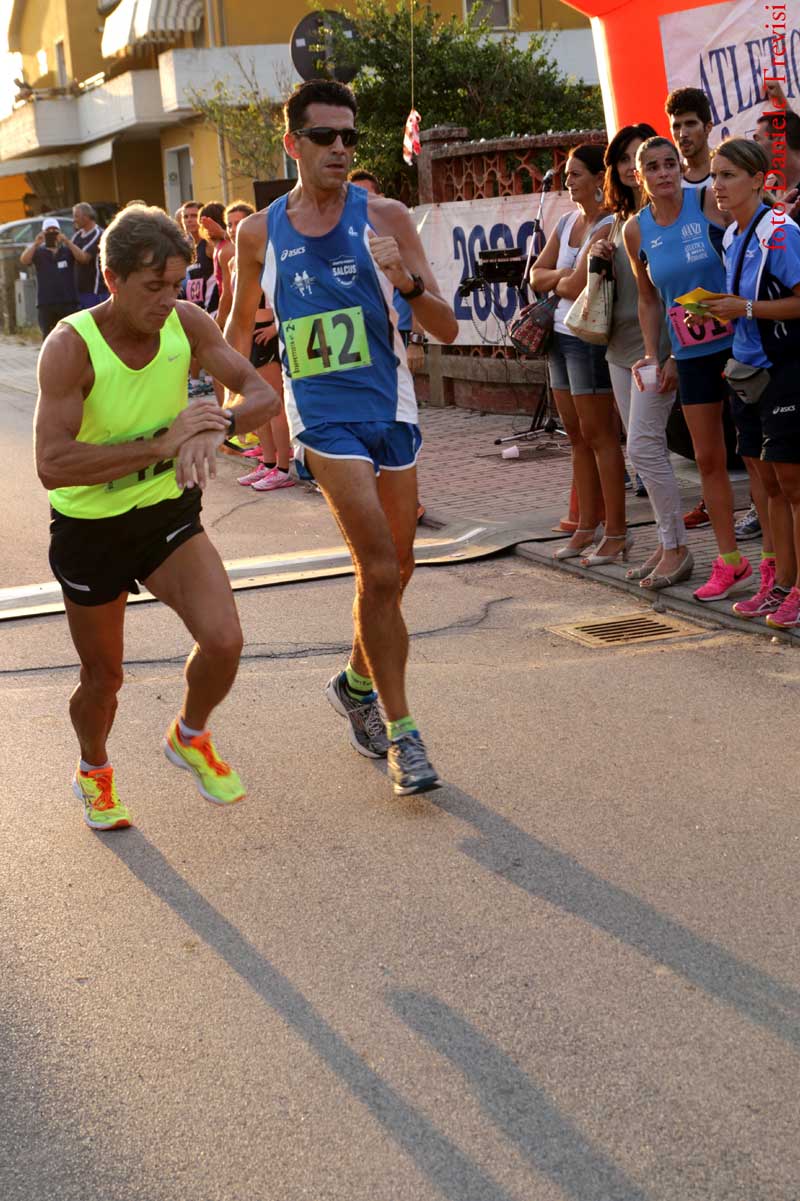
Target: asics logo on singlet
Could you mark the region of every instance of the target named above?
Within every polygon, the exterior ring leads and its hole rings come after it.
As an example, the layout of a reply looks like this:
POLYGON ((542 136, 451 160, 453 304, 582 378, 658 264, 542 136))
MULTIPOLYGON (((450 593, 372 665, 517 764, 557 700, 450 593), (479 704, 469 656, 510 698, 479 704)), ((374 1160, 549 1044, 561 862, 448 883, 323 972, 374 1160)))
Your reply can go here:
POLYGON ((651 249, 655 249, 661 247, 663 244, 663 238, 659 236, 652 240, 651 239, 650 245, 651 249))
POLYGON ((305 245, 293 248, 286 248, 281 252, 280 259, 281 263, 288 258, 305 254, 306 250, 305 245))
POLYGON ((355 258, 348 256, 343 256, 331 262, 331 268, 334 277, 339 284, 344 287, 349 287, 356 283, 358 272, 358 265, 355 258))
POLYGON ((683 240, 698 238, 702 236, 703 230, 702 224, 698 222, 686 223, 681 228, 681 236, 683 240))

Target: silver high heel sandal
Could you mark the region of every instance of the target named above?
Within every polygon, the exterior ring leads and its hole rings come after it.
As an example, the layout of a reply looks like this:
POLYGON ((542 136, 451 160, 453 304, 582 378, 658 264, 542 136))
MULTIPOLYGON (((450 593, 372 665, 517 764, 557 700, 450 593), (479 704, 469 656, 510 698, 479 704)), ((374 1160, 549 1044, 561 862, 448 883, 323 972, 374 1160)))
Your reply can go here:
POLYGON ((601 537, 602 525, 598 525, 596 528, 586 529, 579 528, 574 531, 575 534, 592 534, 592 542, 578 548, 570 547, 568 543, 561 547, 553 553, 553 558, 557 560, 567 560, 584 556, 589 552, 591 552, 597 540, 601 537))
MULTIPOLYGON (((592 553, 581 558, 581 566, 587 568, 618 563, 620 560, 627 561, 634 542, 633 532, 626 531, 624 538, 624 545, 618 550, 611 554, 602 554, 592 553)), ((606 534, 598 546, 599 551, 606 541, 622 539, 622 535, 618 536, 606 534)))

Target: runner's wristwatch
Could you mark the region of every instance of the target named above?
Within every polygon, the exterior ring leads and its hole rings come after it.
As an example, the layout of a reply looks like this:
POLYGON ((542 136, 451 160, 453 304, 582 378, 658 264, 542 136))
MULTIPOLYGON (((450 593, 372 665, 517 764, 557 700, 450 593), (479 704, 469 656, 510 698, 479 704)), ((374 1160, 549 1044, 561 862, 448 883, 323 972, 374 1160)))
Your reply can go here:
POLYGON ((409 301, 420 297, 425 291, 425 286, 424 282, 420 276, 412 273, 413 286, 411 290, 404 292, 397 288, 398 293, 404 300, 409 301))

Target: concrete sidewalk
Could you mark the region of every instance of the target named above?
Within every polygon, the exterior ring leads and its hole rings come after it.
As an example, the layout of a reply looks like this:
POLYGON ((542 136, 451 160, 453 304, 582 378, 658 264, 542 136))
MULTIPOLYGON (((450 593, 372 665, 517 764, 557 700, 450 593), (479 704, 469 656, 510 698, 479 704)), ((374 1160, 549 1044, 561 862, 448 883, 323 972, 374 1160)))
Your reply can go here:
MULTIPOLYGON (((554 544, 565 536, 553 530, 567 509, 571 478, 571 462, 567 440, 559 436, 541 436, 531 443, 520 436, 531 426, 529 416, 487 415, 453 407, 444 409, 423 408, 419 417, 426 445, 419 461, 419 493, 426 510, 424 525, 442 527, 467 520, 513 527, 524 535, 515 552, 543 566, 578 575, 630 593, 640 603, 649 601, 656 610, 671 609, 740 630, 800 644, 800 633, 786 634, 772 630, 762 621, 748 622, 733 615, 730 602, 706 605, 694 601, 693 591, 708 576, 717 549, 709 526, 689 533, 688 541, 697 565, 692 580, 652 596, 625 579, 626 566, 587 569, 552 559, 554 544), (518 435, 519 459, 503 459, 494 439, 518 435)), ((235 484, 242 467, 239 459, 227 458, 219 464, 218 481, 205 502, 206 520, 226 559, 245 557, 270 552, 334 545, 340 537, 322 499, 308 488, 294 488, 275 495, 257 497, 235 484), (264 506, 268 505, 272 517, 265 540, 264 506)), ((31 399, 35 394, 38 347, 2 337, 3 389, 31 399)), ((655 527, 649 501, 628 495, 628 523, 635 531, 634 563, 644 561, 656 545, 655 527)), ((693 507, 702 492, 695 463, 672 456, 687 510, 693 507)), ((750 503, 747 478, 743 471, 733 478, 737 509, 743 513, 750 503)), ((757 574, 761 543, 756 540, 742 545, 757 574)))
MULTIPOLYGON (((800 632, 786 633, 770 629, 763 621, 747 621, 732 614, 732 600, 711 604, 697 603, 692 593, 709 575, 717 547, 709 526, 688 533, 688 543, 697 564, 692 580, 652 595, 624 578, 628 565, 583 569, 574 560, 565 562, 552 559, 554 547, 566 537, 553 529, 567 510, 571 478, 569 449, 565 438, 541 436, 531 443, 518 439, 520 458, 505 460, 493 440, 529 429, 529 418, 479 414, 456 408, 423 410, 420 416, 426 447, 420 461, 420 494, 429 524, 443 526, 467 518, 525 527, 531 537, 517 546, 516 553, 545 567, 577 575, 627 592, 639 602, 650 602, 657 611, 669 609, 746 632, 774 637, 800 645, 800 632)), ((643 562, 656 547, 656 533, 649 501, 628 495, 627 520, 635 535, 632 563, 643 562)), ((673 461, 687 512, 702 494, 698 471, 693 463, 675 455, 673 461)), ((737 511, 744 512, 749 506, 749 488, 745 471, 733 475, 737 511)), ((744 597, 757 590, 761 543, 759 539, 741 545, 754 567, 753 588, 742 591, 744 597)))

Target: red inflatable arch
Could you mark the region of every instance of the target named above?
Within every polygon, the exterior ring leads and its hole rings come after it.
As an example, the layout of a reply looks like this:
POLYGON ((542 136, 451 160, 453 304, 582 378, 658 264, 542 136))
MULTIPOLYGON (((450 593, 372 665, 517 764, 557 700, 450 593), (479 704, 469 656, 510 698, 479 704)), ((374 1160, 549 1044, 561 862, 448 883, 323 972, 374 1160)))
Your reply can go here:
POLYGON ((720 0, 564 0, 572 7, 591 18, 609 138, 623 125, 646 121, 665 135, 670 133, 664 110, 668 89, 658 18, 665 14, 706 7, 720 0))

